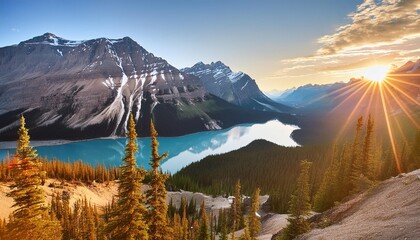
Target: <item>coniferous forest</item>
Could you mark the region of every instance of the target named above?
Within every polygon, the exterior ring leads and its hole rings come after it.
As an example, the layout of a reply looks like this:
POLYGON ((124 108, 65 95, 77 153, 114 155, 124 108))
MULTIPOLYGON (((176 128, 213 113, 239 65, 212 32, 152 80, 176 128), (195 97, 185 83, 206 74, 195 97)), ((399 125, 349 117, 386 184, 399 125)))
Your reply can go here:
MULTIPOLYGON (((15 209, 9 218, 1 220, 0 229, 0 239, 28 239, 36 236, 36 239, 214 239, 216 235, 221 239, 235 239, 235 230, 245 229, 242 239, 254 239, 261 228, 261 223, 256 214, 259 209, 258 199, 261 194, 268 194, 271 211, 291 214, 288 219, 289 224, 279 236, 282 239, 292 239, 296 236, 309 230, 310 226, 306 219, 310 210, 321 211, 327 210, 350 195, 366 190, 381 180, 397 174, 396 167, 391 156, 379 146, 374 137, 375 122, 370 116, 365 121, 362 116, 356 121, 353 138, 341 144, 298 147, 291 148, 283 147, 264 141, 256 141, 244 148, 226 154, 208 157, 183 169, 173 176, 163 173, 160 169, 160 163, 168 154, 159 155, 158 148, 157 133, 151 121, 151 136, 152 136, 150 172, 138 167, 134 155, 138 150, 136 128, 133 117, 130 117, 125 156, 120 167, 91 166, 80 161, 72 163, 39 158, 30 144, 30 137, 22 115, 17 149, 14 157, 2 161, 0 168, 0 181, 11 182, 9 196, 13 198, 15 209), (106 183, 118 181, 118 192, 113 201, 105 206, 92 205, 86 198, 70 204, 69 196, 66 192, 53 194, 51 202, 45 202, 42 186, 47 178, 88 184, 94 181, 106 183), (173 190, 180 189, 207 193, 213 195, 234 196, 230 209, 220 209, 216 217, 213 212, 208 213, 204 201, 199 203, 182 199, 180 207, 173 206, 172 201, 167 204, 167 189, 173 190), (242 195, 251 196, 252 201, 247 208, 242 201, 242 195), (141 189, 143 184, 148 184, 151 188, 143 193, 141 189)), ((407 171, 419 168, 420 133, 402 153, 414 161, 407 162, 402 161, 402 167, 407 171)))
MULTIPOLYGON (((199 191, 215 195, 232 195, 235 182, 240 179, 244 193, 250 195, 255 187, 261 187, 261 193, 270 195, 270 206, 274 212, 287 213, 290 197, 293 192, 299 172, 300 161, 305 159, 313 163, 310 176, 311 185, 309 191, 315 210, 324 211, 351 194, 364 190, 381 180, 398 175, 398 170, 389 145, 382 146, 375 138, 375 121, 369 115, 366 120, 361 116, 354 125, 354 136, 341 142, 321 145, 308 145, 301 147, 288 147, 278 146, 263 140, 254 142, 244 148, 224 154, 211 156, 190 165, 181 170, 170 179, 171 184, 192 191, 199 191)), ((419 150, 420 146, 420 131, 409 143, 403 143, 401 163, 402 172, 408 172, 420 168, 419 150)))

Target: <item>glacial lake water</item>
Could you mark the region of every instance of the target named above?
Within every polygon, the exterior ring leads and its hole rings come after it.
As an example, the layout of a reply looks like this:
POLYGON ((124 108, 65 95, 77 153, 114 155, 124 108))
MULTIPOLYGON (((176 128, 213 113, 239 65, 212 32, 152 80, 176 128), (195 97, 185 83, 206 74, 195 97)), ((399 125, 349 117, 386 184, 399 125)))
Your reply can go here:
MULTIPOLYGON (((228 129, 213 131, 196 133, 177 137, 158 137, 159 144, 159 153, 169 152, 169 156, 163 162, 161 166, 163 171, 174 173, 193 162, 198 161, 210 155, 220 154, 232 151, 241 148, 258 139, 263 139, 282 146, 299 146, 291 137, 291 133, 299 127, 290 125, 286 125, 276 120, 272 120, 262 124, 241 124, 228 129)), ((62 143, 55 141, 32 142, 39 156, 59 159, 65 161, 71 161, 81 160, 89 163, 93 165, 100 164, 119 166, 124 153, 126 138, 108 138, 62 143)), ((138 138, 139 151, 136 155, 138 165, 143 166, 148 170, 151 153, 150 147, 151 143, 150 138, 138 138)), ((15 144, 8 142, 0 142, 0 159, 4 159, 8 154, 13 155, 15 144)))

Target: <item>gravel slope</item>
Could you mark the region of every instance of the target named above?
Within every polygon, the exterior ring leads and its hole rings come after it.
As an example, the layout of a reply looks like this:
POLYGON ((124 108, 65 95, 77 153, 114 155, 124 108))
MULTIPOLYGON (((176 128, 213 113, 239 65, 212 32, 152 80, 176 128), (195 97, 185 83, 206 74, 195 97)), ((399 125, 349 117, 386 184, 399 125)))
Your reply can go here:
POLYGON ((418 170, 389 179, 381 183, 372 189, 356 197, 349 201, 321 214, 315 217, 328 219, 335 224, 323 229, 315 229, 297 239, 320 239, 376 239, 380 240, 387 239, 420 239, 420 168, 418 170))

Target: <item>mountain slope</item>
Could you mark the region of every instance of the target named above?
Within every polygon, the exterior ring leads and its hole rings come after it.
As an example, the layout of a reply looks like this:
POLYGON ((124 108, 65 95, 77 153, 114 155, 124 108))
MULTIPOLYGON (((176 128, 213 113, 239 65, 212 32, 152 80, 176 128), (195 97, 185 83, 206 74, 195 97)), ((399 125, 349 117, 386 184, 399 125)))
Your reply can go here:
POLYGON ((420 169, 407 174, 392 178, 383 182, 372 189, 319 215, 316 215, 310 219, 315 224, 322 224, 322 222, 328 221, 333 224, 323 229, 315 229, 297 239, 392 239, 417 239, 420 235, 420 207, 419 203, 420 181, 420 169))
POLYGON ((345 87, 348 83, 338 82, 337 83, 321 85, 315 84, 309 84, 296 88, 290 89, 275 95, 274 94, 270 96, 274 101, 281 103, 290 105, 296 107, 302 107, 314 103, 314 101, 341 88, 345 87))
POLYGON ((291 108, 282 104, 276 103, 266 96, 259 88, 254 79, 253 79, 248 75, 242 72, 234 72, 227 66, 221 62, 219 61, 208 64, 200 62, 191 67, 181 69, 182 72, 199 77, 207 91, 231 103, 254 110, 271 111, 286 112, 291 110, 291 108))
POLYGON ((124 136, 126 129, 129 113, 132 112, 138 122, 138 131, 143 135, 147 135, 150 118, 154 116, 160 135, 177 135, 200 131, 224 128, 240 122, 285 117, 288 121, 292 121, 288 115, 278 116, 266 115, 249 117, 226 122, 232 116, 222 116, 216 119, 211 117, 213 109, 207 109, 205 104, 208 100, 217 105, 217 113, 223 112, 230 114, 243 111, 207 92, 198 78, 181 72, 163 59, 155 56, 147 51, 130 38, 114 39, 101 38, 84 41, 71 41, 47 33, 16 45, 0 48, 0 140, 15 140, 19 114, 23 114, 27 117, 32 136, 37 139, 54 139, 58 138, 77 139, 112 136, 124 136), (182 130, 167 131, 165 125, 182 126, 182 130), (189 108, 188 115, 182 113, 184 108, 189 108))

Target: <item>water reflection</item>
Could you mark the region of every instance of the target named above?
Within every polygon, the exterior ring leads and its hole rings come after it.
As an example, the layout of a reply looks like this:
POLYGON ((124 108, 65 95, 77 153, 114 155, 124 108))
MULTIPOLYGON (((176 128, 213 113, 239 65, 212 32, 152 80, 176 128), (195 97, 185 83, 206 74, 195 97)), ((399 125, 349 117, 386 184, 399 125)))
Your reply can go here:
MULTIPOLYGON (((247 145, 257 139, 264 139, 278 145, 289 146, 298 146, 290 137, 293 130, 297 129, 297 127, 283 124, 277 120, 273 120, 263 124, 247 124, 239 125, 229 129, 209 132, 203 132, 177 137, 164 137, 158 138, 160 144, 159 149, 160 153, 168 151, 170 155, 162 165, 163 171, 174 173, 189 164, 210 155, 225 153, 235 150, 247 145)), ((117 166, 121 164, 125 146, 126 138, 120 138, 116 139, 100 139, 68 143, 59 145, 35 147, 39 155, 44 157, 60 159, 64 161, 73 161, 81 159, 94 165, 98 164, 113 165, 117 166)), ((139 151, 136 155, 138 164, 148 169, 151 152, 150 147, 151 143, 150 138, 139 138, 139 151)), ((7 153, 14 154, 14 149, 0 149, 0 159, 4 159, 7 153)))

